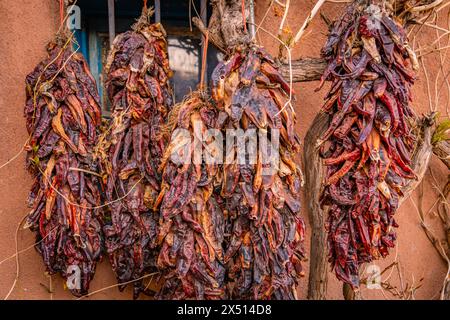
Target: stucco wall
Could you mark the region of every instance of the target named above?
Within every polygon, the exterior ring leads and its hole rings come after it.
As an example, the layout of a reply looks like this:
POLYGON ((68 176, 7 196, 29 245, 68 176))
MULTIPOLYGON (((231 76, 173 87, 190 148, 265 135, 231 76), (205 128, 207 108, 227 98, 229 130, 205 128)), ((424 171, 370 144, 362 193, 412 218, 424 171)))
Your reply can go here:
MULTIPOLYGON (((25 98, 24 78, 45 55, 45 45, 52 37, 58 26, 58 12, 57 1, 49 0, 0 0, 0 59, 2 66, 0 77, 0 166, 19 152, 27 138, 23 113, 23 106, 25 98)), ((399 225, 397 249, 391 251, 391 255, 383 261, 377 262, 382 268, 397 259, 400 263, 404 284, 424 278, 422 287, 417 290, 415 297, 419 299, 437 298, 446 270, 445 266, 421 229, 418 215, 411 201, 407 200, 396 214, 399 225)), ((28 211, 25 202, 31 181, 24 165, 25 153, 21 153, 17 158, 0 170, 0 298, 6 296, 14 282, 16 271, 15 259, 3 260, 15 253, 15 236, 17 225, 28 211)), ((44 286, 49 286, 49 277, 44 274, 44 268, 40 257, 33 248, 20 253, 20 275, 10 299, 72 299, 71 295, 63 288, 63 282, 59 276, 52 276, 52 285, 54 293, 50 294, 44 286)), ((299 121, 297 128, 302 139, 315 115, 320 109, 325 90, 313 92, 318 83, 303 83, 294 85, 298 95, 295 106, 299 121)), ((294 59, 303 56, 317 56, 326 36, 326 26, 320 18, 316 18, 309 28, 307 34, 292 52, 294 59)), ((297 30, 314 4, 315 0, 292 0, 288 24, 293 31, 297 30)), ((414 107, 418 115, 429 111, 425 76, 421 73, 414 90, 414 107)), ((91 292, 116 283, 108 263, 105 259, 98 267, 96 275, 91 286, 91 292)), ((433 187, 433 179, 428 174, 424 183, 424 211, 427 212, 436 198, 437 192, 433 187)), ((114 288, 94 295, 91 299, 126 299, 132 297, 129 289, 122 293, 114 288)), ((34 240, 31 231, 21 229, 18 234, 18 250, 26 249, 31 246, 34 240)), ((328 299, 342 299, 340 283, 330 273, 328 299)), ((431 166, 440 186, 445 183, 448 172, 435 158, 431 166)), ((273 54, 277 54, 277 42, 260 30, 259 39, 273 54)), ((343 5, 328 3, 323 8, 323 13, 330 18, 336 17, 343 5)), ((263 27, 274 32, 279 23, 279 18, 273 17, 273 12, 269 12, 263 27)), ((438 55, 426 57, 431 79, 436 74, 438 55)), ((256 21, 259 22, 267 7, 269 0, 257 0, 256 21)), ((433 40, 436 34, 431 30, 424 30, 417 42, 424 44, 433 40)), ((365 298, 384 298, 381 290, 362 290, 365 298)), ((299 298, 305 298, 306 294, 308 270, 306 277, 300 281, 299 298)), ((441 234, 437 218, 429 215, 427 220, 437 234, 441 234)), ((309 248, 309 225, 307 213, 304 209, 302 213, 307 225, 307 248, 309 248)), ((397 274, 393 272, 391 278, 393 284, 399 285, 397 274)), ((441 97, 441 111, 445 111, 445 97, 441 97)), ((417 202, 417 192, 412 197, 417 202)), ((448 63, 444 66, 448 71, 448 63)))

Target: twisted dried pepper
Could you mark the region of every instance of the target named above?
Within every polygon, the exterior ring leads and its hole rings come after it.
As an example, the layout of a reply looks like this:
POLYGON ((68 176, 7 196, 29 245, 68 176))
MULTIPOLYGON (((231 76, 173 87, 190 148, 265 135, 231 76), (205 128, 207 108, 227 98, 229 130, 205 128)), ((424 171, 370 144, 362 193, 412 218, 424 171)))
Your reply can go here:
POLYGON ((333 81, 323 111, 329 113, 331 121, 327 130, 318 142, 326 170, 326 179, 320 205, 330 207, 327 223, 330 262, 338 279, 358 290, 359 284, 359 269, 362 263, 388 255, 388 249, 394 247, 396 236, 394 228, 398 226, 394 218, 402 188, 409 179, 414 179, 415 175, 410 166, 414 143, 418 139, 412 128, 417 119, 410 105, 411 97, 410 90, 415 77, 413 69, 416 59, 407 42, 406 33, 400 23, 387 12, 380 8, 378 16, 371 14, 364 2, 355 2, 347 7, 343 15, 334 23, 322 54, 329 64, 322 78, 322 83, 327 79, 333 81))

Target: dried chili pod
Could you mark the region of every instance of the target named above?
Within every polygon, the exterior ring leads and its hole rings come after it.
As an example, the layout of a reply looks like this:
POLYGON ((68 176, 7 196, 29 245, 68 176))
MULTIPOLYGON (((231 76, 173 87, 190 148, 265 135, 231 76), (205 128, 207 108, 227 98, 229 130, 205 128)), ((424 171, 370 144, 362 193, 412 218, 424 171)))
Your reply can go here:
POLYGON ((323 77, 342 84, 337 90, 327 95, 335 97, 324 105, 324 109, 330 116, 331 120, 328 129, 318 141, 319 145, 334 146, 327 152, 321 152, 327 170, 321 197, 321 205, 330 207, 327 226, 330 255, 329 260, 338 279, 349 284, 356 290, 359 286, 359 271, 361 264, 386 256, 396 240, 394 215, 397 209, 402 186, 416 177, 410 166, 413 149, 412 142, 418 140, 412 127, 417 120, 410 105, 411 95, 410 89, 414 81, 414 71, 410 68, 415 58, 407 43, 403 27, 385 9, 374 10, 375 2, 368 8, 353 3, 347 7, 344 14, 334 24, 322 53, 329 65, 323 77), (376 75, 368 79, 364 74, 376 75))
POLYGON ((105 223, 103 227, 106 236, 105 242, 110 261, 119 283, 136 280, 134 284, 134 297, 137 298, 140 292, 145 291, 141 277, 156 270, 156 242, 158 230, 158 213, 155 209, 156 200, 160 192, 161 175, 157 172, 166 144, 160 132, 172 104, 172 93, 169 83, 171 72, 168 61, 166 34, 161 24, 150 24, 152 11, 144 8, 141 16, 130 31, 120 34, 114 40, 106 65, 106 89, 112 105, 113 114, 108 128, 99 140, 96 155, 100 161, 104 177, 106 201, 110 205, 105 214, 105 223))
POLYGON ((79 296, 87 293, 103 248, 103 239, 98 208, 100 201, 100 181, 96 172, 97 168, 91 157, 97 134, 97 127, 101 121, 101 112, 96 84, 82 55, 72 51, 70 38, 60 38, 48 45, 48 57, 38 64, 34 70, 26 78, 26 95, 27 99, 24 112, 30 137, 27 147, 27 168, 34 178, 34 183, 29 196, 29 205, 31 209, 27 219, 27 224, 36 234, 36 248, 42 256, 47 270, 50 274, 59 273, 65 278, 69 278, 68 287, 74 295, 79 296))

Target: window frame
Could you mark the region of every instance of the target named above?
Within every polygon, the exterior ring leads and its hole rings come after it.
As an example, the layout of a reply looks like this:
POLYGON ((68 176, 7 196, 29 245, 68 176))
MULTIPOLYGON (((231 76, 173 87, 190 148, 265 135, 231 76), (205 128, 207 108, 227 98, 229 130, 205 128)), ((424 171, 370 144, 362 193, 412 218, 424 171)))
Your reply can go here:
MULTIPOLYGON (((101 60, 101 54, 98 50, 102 50, 101 39, 105 37, 109 37, 109 44, 112 44, 116 35, 116 25, 118 21, 116 18, 116 9, 115 0, 105 0, 107 3, 107 31, 100 32, 95 30, 85 30, 88 32, 80 32, 78 35, 81 41, 82 53, 88 61, 92 72, 98 85, 99 94, 101 98, 102 112, 103 116, 107 118, 111 116, 111 112, 108 108, 108 102, 103 93, 103 87, 99 84, 103 83, 104 78, 103 69, 103 64, 101 60)), ((207 24, 208 10, 208 0, 200 0, 200 13, 202 21, 205 25, 207 24)), ((161 0, 154 0, 153 2, 155 22, 157 23, 161 23, 161 0)), ((192 35, 187 32, 181 32, 181 36, 188 36, 192 37, 192 35)), ((201 51, 203 51, 205 45, 204 41, 201 41, 200 46, 201 51)), ((203 66, 202 65, 203 61, 199 60, 199 74, 203 66)), ((198 39, 202 38, 201 32, 199 35, 193 36, 198 39)), ((171 30, 168 30, 168 35, 172 35, 171 30)), ((205 76, 205 81, 207 81, 207 73, 205 76)), ((209 67, 205 64, 205 68, 209 67)))

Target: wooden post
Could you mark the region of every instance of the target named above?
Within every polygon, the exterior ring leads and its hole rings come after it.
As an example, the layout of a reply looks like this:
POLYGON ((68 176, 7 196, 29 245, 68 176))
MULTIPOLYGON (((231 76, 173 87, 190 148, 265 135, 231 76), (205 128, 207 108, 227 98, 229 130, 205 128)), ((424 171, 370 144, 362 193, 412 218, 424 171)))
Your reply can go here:
MULTIPOLYGON (((200 12, 202 21, 204 25, 207 25, 207 18, 208 14, 207 9, 207 0, 201 0, 201 10, 200 12)), ((207 58, 205 62, 202 61, 200 62, 206 64, 203 66, 202 64, 201 67, 202 69, 205 68, 204 81, 206 83, 208 82, 207 63, 207 58)), ((202 41, 202 53, 206 44, 207 45, 205 42, 206 41, 202 41)))
POLYGON ((155 0, 155 21, 156 23, 160 23, 161 21, 161 7, 160 0, 155 0))
POLYGON ((109 38, 110 46, 111 46, 114 40, 115 36, 115 5, 114 0, 108 0, 108 16, 109 34, 109 38))
POLYGON ((249 32, 252 39, 256 36, 255 19, 255 13, 254 0, 250 0, 249 9, 250 7, 249 20, 249 32))

